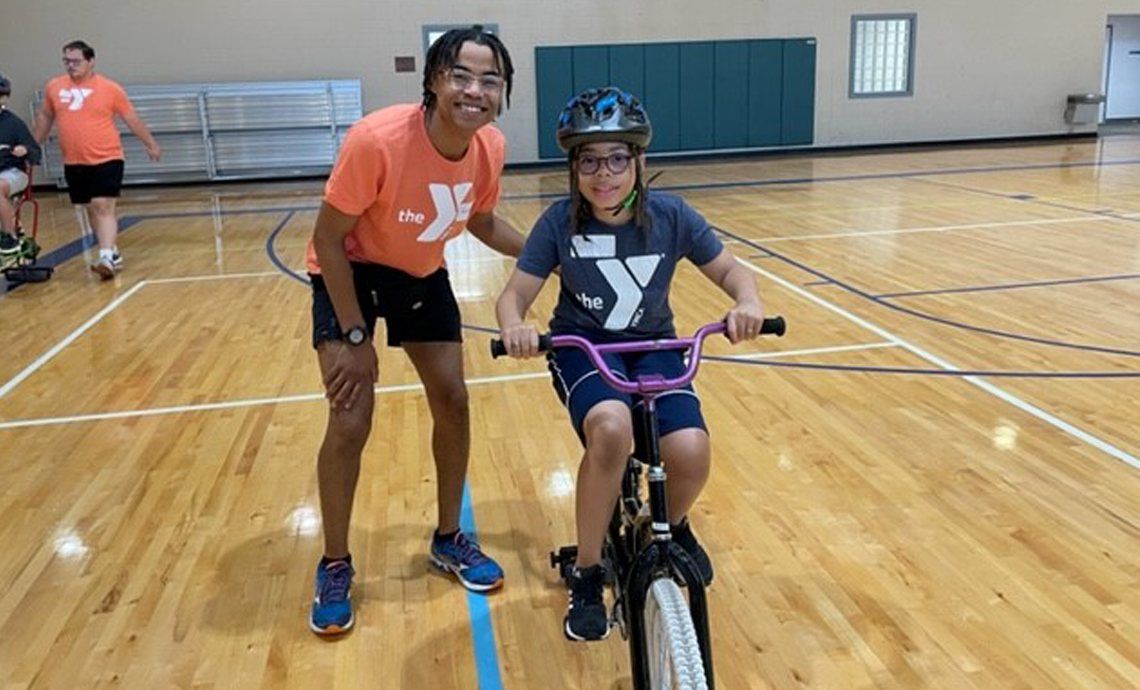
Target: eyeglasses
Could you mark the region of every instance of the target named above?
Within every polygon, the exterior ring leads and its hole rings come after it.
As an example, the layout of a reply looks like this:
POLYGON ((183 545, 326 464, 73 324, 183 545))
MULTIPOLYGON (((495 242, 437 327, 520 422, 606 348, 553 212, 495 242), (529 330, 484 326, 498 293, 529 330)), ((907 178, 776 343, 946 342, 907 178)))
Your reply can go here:
POLYGON ((478 83, 481 91, 489 93, 500 93, 505 85, 502 77, 492 74, 486 74, 478 76, 463 68, 455 67, 448 71, 448 78, 451 85, 458 90, 466 92, 473 84, 478 83))
POLYGON ((82 64, 88 61, 84 58, 74 59, 64 57, 66 58, 62 58, 62 63, 66 66, 77 66, 82 64))
POLYGON ((604 162, 609 171, 614 174, 622 174, 628 167, 634 156, 628 152, 618 151, 605 156, 598 156, 590 154, 579 155, 576 160, 576 168, 581 174, 591 175, 597 173, 604 162))

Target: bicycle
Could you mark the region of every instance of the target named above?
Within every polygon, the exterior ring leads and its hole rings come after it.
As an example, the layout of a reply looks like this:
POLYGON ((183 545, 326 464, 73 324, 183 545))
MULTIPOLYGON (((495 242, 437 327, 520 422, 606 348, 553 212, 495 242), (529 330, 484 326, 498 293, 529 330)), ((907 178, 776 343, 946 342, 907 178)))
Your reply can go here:
MULTIPOLYGON (((645 460, 630 456, 623 476, 620 496, 612 517, 603 548, 603 560, 613 600, 611 625, 615 624, 629 644, 634 690, 673 688, 681 690, 714 690, 714 682, 705 585, 694 561, 672 539, 666 505, 665 472, 660 455, 655 399, 662 393, 688 385, 697 373, 704 338, 727 330, 723 321, 702 326, 691 337, 598 344, 576 335, 541 335, 539 347, 543 352, 558 347, 576 347, 585 351, 607 384, 619 391, 642 397, 645 460), (675 379, 652 374, 629 382, 616 377, 604 361, 604 354, 648 351, 665 349, 688 351, 687 369, 675 379), (643 497, 641 475, 645 471, 648 500, 643 497), (681 585, 688 591, 687 603, 681 585)), ((550 553, 551 564, 567 582, 577 557, 577 545, 569 545, 550 553)), ((765 318, 760 333, 782 336, 786 329, 783 317, 765 318)), ((507 354, 501 340, 491 340, 492 358, 507 354)))

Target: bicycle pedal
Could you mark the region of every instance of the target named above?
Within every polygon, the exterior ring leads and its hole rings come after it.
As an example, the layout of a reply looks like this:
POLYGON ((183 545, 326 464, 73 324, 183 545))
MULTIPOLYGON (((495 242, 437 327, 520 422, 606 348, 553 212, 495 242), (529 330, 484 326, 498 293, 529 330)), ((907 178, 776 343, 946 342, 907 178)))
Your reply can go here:
POLYGON ((556 551, 550 552, 550 561, 551 567, 557 569, 562 579, 568 582, 574 566, 577 560, 578 547, 575 545, 561 547, 556 551))

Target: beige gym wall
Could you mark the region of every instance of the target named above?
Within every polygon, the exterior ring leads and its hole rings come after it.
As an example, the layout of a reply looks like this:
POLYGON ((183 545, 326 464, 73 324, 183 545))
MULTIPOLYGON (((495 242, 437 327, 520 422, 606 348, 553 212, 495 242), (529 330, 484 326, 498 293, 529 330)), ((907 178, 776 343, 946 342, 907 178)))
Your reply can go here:
POLYGON ((867 0, 840 3, 829 0, 562 0, 504 0, 475 2, 332 0, 200 0, 184 3, 161 0, 116 0, 101 2, 4 0, 0 18, 0 71, 15 81, 12 108, 27 118, 31 94, 60 69, 60 45, 79 37, 96 46, 98 70, 124 84, 340 78, 361 78, 366 110, 420 97, 421 74, 395 74, 394 57, 415 55, 417 71, 423 66, 422 25, 494 22, 514 56, 517 72, 512 107, 499 121, 508 138, 511 162, 536 160, 534 46, 539 45, 813 36, 818 39, 815 138, 817 146, 829 146, 1044 134, 1068 131, 1061 117, 1065 94, 1100 88, 1106 15, 1140 10, 1121 0, 912 0, 908 3, 867 0), (918 17, 914 97, 852 101, 847 95, 849 36, 851 13, 916 12, 918 17))

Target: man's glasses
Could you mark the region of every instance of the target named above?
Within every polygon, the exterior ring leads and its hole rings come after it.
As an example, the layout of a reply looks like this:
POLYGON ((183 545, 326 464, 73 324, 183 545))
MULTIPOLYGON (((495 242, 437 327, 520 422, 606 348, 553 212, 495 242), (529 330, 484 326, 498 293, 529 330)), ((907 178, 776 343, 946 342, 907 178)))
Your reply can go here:
POLYGON ((591 154, 584 154, 577 156, 576 165, 578 172, 588 175, 596 174, 604 162, 609 171, 614 174, 621 174, 628 168, 633 156, 629 152, 620 151, 604 156, 598 156, 591 154))
POLYGON ((88 60, 82 58, 76 59, 66 58, 66 57, 62 59, 62 63, 66 66, 78 66, 82 64, 88 60))
POLYGON ((463 68, 455 67, 448 71, 448 78, 451 85, 458 90, 466 91, 474 84, 478 83, 481 91, 494 94, 503 91, 504 81, 502 77, 492 74, 486 74, 478 76, 463 68))

